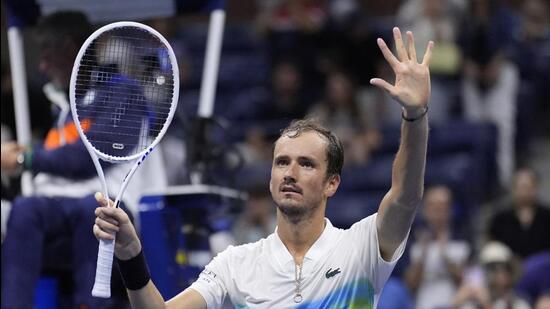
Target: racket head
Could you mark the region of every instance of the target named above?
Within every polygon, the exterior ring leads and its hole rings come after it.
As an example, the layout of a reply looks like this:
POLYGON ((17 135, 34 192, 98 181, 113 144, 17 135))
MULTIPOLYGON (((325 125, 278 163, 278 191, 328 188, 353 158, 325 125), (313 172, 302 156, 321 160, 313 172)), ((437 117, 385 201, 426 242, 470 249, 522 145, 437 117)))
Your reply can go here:
POLYGON ((71 76, 69 93, 72 115, 79 134, 87 147, 103 160, 111 162, 124 162, 136 159, 150 153, 165 133, 174 116, 179 96, 179 70, 174 52, 166 39, 155 29, 137 22, 124 21, 108 24, 98 29, 85 41, 76 57, 71 76))

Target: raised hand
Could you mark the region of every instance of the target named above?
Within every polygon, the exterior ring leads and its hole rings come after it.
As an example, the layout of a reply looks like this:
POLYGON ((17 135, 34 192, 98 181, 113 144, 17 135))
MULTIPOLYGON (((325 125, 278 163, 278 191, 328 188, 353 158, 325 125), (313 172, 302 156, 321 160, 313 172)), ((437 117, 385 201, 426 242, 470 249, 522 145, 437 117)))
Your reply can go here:
POLYGON ((382 39, 378 38, 377 42, 385 58, 395 73, 395 86, 382 79, 378 78, 371 79, 370 83, 386 91, 395 99, 400 103, 407 113, 414 114, 421 113, 427 107, 430 95, 430 82, 429 65, 433 47, 434 45, 433 40, 429 42, 421 64, 418 62, 412 32, 407 31, 407 48, 405 48, 400 29, 395 26, 393 32, 397 54, 397 59, 382 39))
POLYGON ((112 207, 113 203, 112 201, 107 199, 100 193, 96 193, 95 197, 101 207, 95 209, 96 219, 93 229, 94 234, 98 239, 111 240, 115 238, 115 234, 116 232, 115 255, 122 260, 127 260, 137 255, 141 250, 141 244, 134 227, 131 222, 127 214, 120 208, 112 207))

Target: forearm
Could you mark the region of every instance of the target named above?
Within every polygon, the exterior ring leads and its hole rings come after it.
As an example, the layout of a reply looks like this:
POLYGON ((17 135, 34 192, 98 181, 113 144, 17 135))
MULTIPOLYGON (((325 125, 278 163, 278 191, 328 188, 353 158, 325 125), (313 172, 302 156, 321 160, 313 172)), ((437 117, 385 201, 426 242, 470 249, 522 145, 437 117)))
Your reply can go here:
POLYGON ((140 245, 138 253, 129 253, 133 251, 135 246, 131 245, 124 249, 116 248, 117 262, 124 284, 126 287, 132 308, 166 308, 165 303, 163 298, 153 283, 150 276, 149 270, 140 245), (131 257, 128 259, 122 260, 121 258, 131 257))
POLYGON ((130 302, 133 309, 140 309, 167 308, 163 298, 158 290, 151 280, 149 281, 146 286, 139 290, 127 290, 130 302))
POLYGON ((401 143, 395 159, 392 171, 392 185, 391 189, 392 197, 392 202, 400 206, 416 208, 422 199, 423 194, 428 135, 428 115, 423 115, 420 119, 413 121, 402 121, 401 132, 401 143))
POLYGON ((377 226, 379 234, 380 248, 382 253, 386 259, 391 258, 395 250, 407 235, 415 215, 416 210, 422 199, 424 182, 424 173, 426 161, 426 157, 428 133, 428 120, 426 114, 419 119, 413 122, 403 120, 401 143, 394 162, 392 173, 392 187, 383 199, 378 213, 377 226))
POLYGON ((423 272, 424 268, 424 264, 421 262, 417 263, 413 263, 407 271, 406 270, 405 277, 405 282, 406 284, 413 293, 416 293, 422 279, 423 272))
POLYGON ((166 303, 158 290, 151 280, 147 285, 141 289, 136 291, 127 290, 130 302, 133 309, 156 309, 160 308, 175 309, 206 309, 206 303, 200 294, 191 288, 188 288, 166 303))

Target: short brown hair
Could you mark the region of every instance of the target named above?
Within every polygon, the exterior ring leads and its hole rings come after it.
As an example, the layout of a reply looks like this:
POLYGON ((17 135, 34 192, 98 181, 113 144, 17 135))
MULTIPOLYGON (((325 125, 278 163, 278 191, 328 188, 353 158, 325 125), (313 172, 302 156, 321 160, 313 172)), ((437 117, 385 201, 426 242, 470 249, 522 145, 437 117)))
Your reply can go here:
POLYGON ((328 166, 327 167, 327 179, 332 176, 341 174, 344 161, 344 153, 342 144, 338 137, 329 130, 322 126, 316 119, 306 118, 307 119, 296 120, 292 121, 289 126, 288 126, 281 131, 280 137, 287 136, 290 138, 294 138, 299 136, 305 132, 313 131, 323 136, 327 140, 328 144, 326 150, 328 166))

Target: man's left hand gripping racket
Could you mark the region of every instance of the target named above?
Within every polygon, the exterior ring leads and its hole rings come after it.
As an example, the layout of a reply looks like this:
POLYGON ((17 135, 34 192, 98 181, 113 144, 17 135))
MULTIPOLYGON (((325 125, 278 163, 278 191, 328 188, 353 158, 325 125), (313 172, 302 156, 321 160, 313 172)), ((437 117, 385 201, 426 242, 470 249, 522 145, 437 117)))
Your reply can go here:
MULTIPOLYGON (((179 92, 179 72, 175 56, 171 47, 165 38, 152 28, 135 22, 117 22, 105 26, 97 30, 85 41, 78 54, 74 64, 70 84, 70 99, 72 115, 80 135, 93 161, 100 179, 104 196, 109 197, 103 170, 98 158, 110 163, 136 161, 125 177, 115 200, 115 207, 117 207, 133 174, 158 143, 165 133, 173 117, 177 105, 179 92)), ((110 298, 110 284, 115 241, 100 240, 95 281, 92 296, 110 298)))

